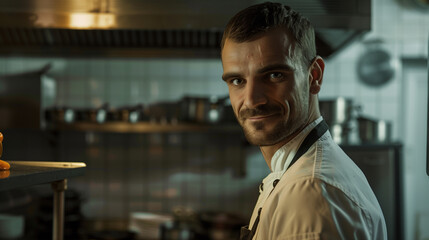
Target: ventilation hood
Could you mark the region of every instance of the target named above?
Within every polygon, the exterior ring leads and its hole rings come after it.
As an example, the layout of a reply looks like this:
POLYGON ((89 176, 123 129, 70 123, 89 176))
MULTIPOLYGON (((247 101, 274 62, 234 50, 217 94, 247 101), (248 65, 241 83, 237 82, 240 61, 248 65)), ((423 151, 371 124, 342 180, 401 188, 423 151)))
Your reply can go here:
MULTIPOLYGON (((264 1, 248 0, 235 1, 225 0, 210 1, 192 0, 83 0, 1 0, 0 5, 0 55, 79 56, 174 57, 218 57, 223 29, 229 19, 238 11, 246 7, 264 1)), ((309 18, 316 30, 316 38, 318 54, 326 58, 331 56, 362 34, 370 30, 371 24, 371 0, 290 0, 288 1, 275 1, 285 3, 309 18)))

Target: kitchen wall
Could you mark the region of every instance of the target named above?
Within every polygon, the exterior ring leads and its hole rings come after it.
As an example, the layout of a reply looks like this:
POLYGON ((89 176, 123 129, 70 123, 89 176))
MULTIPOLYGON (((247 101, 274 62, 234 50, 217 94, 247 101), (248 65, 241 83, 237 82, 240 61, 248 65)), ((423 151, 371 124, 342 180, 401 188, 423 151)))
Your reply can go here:
MULTIPOLYGON (((228 193, 235 197, 242 189, 255 189, 268 170, 259 152, 253 147, 242 147, 240 137, 234 136, 237 143, 227 144, 224 140, 232 136, 214 136, 209 149, 198 144, 205 137, 188 134, 170 135, 159 134, 139 135, 131 134, 126 136, 118 134, 64 133, 61 137, 61 151, 58 156, 62 159, 73 161, 88 161, 90 176, 77 179, 74 187, 83 191, 88 198, 86 208, 89 217, 125 217, 122 210, 166 212, 171 210, 173 200, 181 199, 183 204, 193 197, 189 189, 196 190, 199 199, 210 200, 212 208, 222 208, 228 193), (198 150, 193 159, 206 159, 214 153, 225 151, 233 154, 218 155, 214 161, 218 163, 216 173, 210 174, 210 165, 201 166, 199 171, 187 171, 191 165, 189 156, 184 156, 183 146, 174 145, 178 139, 186 141, 185 148, 198 150), (178 163, 179 173, 161 173, 154 178, 150 169, 161 169, 178 163), (244 161, 247 174, 241 177, 236 171, 237 161, 244 161), (161 194, 168 194, 174 198, 162 197, 161 205, 157 204, 161 194), (172 183, 182 194, 169 190, 172 183), (119 207, 118 211, 104 211, 114 206, 119 207), (214 194, 204 189, 203 185, 209 185, 214 194), (129 169, 134 164, 139 164, 138 168, 129 169), (173 146, 172 150, 166 150, 168 146, 173 146), (110 171, 120 169, 112 175, 110 171), (164 192, 154 190, 163 188, 164 192), (176 155, 182 156, 176 161, 176 155), (83 154, 72 155, 78 152, 83 154)), ((410 0, 372 0, 373 24, 372 31, 334 56, 327 60, 322 91, 319 98, 324 99, 341 96, 351 98, 362 107, 362 113, 371 117, 391 121, 393 125, 393 138, 404 144, 404 199, 406 239, 422 239, 429 236, 428 230, 420 226, 428 226, 429 206, 414 199, 429 199, 429 181, 425 173, 425 138, 420 135, 418 144, 405 137, 408 132, 425 135, 427 127, 410 124, 405 113, 409 102, 416 93, 408 87, 411 80, 403 63, 403 59, 424 59, 428 58, 429 12, 415 7, 410 0), (365 49, 364 41, 379 38, 396 61, 396 71, 392 80, 380 87, 370 87, 361 82, 356 73, 356 63, 365 49)), ((54 65, 49 73, 58 83, 57 105, 75 107, 96 107, 106 102, 116 106, 179 99, 185 94, 223 96, 228 92, 220 77, 222 70, 219 59, 119 59, 75 58, 35 58, 4 56, 0 58, 0 73, 10 73, 39 68, 48 62, 54 65)), ((228 210, 238 209, 241 214, 251 209, 254 201, 242 197, 239 204, 231 206, 228 210)), ((426 109, 414 112, 417 119, 425 119, 426 109)), ((191 207, 202 208, 201 203, 194 202, 191 207)), ((258 196, 255 191, 249 198, 258 196)))
POLYGON ((361 42, 352 44, 328 61, 326 69, 321 98, 341 96, 353 98, 356 103, 362 106, 362 113, 374 118, 392 121, 393 127, 393 135, 394 139, 403 143, 403 183, 405 239, 429 239, 429 232, 426 226, 429 226, 429 206, 426 202, 429 198, 429 180, 425 172, 426 166, 426 107, 428 73, 427 66, 429 27, 429 9, 418 9, 413 1, 403 0, 373 0, 372 5, 372 31, 363 37, 361 42), (357 76, 355 68, 358 60, 365 48, 364 41, 377 38, 383 40, 384 46, 393 57, 396 62, 397 68, 395 75, 391 81, 381 87, 370 87, 362 83, 357 76))
MULTIPOLYGON (((237 214, 247 218, 251 213, 258 194, 258 186, 263 177, 268 173, 268 169, 257 148, 247 145, 240 130, 233 132, 222 131, 212 132, 159 133, 129 133, 62 132, 54 136, 48 132, 40 133, 25 132, 25 135, 37 135, 32 139, 39 137, 39 141, 23 141, 17 137, 18 133, 12 131, 10 140, 5 137, 10 146, 4 154, 4 159, 19 159, 34 160, 35 155, 44 160, 75 161, 84 162, 88 164, 86 176, 70 180, 71 188, 79 191, 85 199, 83 211, 88 219, 127 220, 131 212, 148 212, 162 214, 170 214, 177 207, 186 207, 198 211, 224 211, 237 214), (23 146, 28 149, 32 154, 22 150, 23 146), (49 144, 57 150, 49 151, 49 144)), ((52 63, 52 68, 47 74, 57 82, 57 98, 53 106, 65 106, 75 108, 96 108, 107 102, 111 108, 169 101, 177 101, 185 96, 210 96, 223 97, 227 95, 226 85, 220 78, 222 70, 220 59, 161 59, 39 58, 7 57, 0 60, 0 74, 12 74, 37 69, 48 63, 52 63)))

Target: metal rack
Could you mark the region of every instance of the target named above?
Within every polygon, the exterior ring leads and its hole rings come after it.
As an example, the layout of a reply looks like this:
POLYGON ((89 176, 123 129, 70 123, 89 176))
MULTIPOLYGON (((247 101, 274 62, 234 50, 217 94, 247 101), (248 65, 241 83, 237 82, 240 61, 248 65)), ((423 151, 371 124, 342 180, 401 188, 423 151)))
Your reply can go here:
POLYGON ((229 124, 195 124, 187 123, 167 124, 144 122, 135 123, 119 122, 111 122, 99 124, 100 123, 84 122, 79 123, 71 123, 73 124, 60 123, 49 126, 49 129, 54 130, 68 130, 83 131, 104 132, 127 133, 157 133, 180 132, 194 132, 213 131, 220 132, 231 131, 240 132, 242 128, 237 124, 227 123, 229 124))

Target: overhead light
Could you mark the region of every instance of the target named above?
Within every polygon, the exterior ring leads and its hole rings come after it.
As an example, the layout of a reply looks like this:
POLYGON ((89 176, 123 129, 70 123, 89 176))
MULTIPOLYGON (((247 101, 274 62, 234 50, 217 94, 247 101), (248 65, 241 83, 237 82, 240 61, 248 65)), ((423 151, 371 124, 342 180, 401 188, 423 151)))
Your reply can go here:
POLYGON ((80 29, 105 29, 114 27, 116 24, 116 19, 115 15, 108 13, 73 13, 71 14, 70 15, 70 26, 71 28, 80 29))

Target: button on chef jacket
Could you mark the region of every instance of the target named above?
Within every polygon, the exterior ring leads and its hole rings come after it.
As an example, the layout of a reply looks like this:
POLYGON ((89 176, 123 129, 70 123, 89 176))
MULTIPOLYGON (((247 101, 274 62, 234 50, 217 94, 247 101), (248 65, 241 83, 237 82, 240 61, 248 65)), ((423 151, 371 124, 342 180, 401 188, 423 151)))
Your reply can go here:
POLYGON ((260 218, 253 240, 330 239, 357 239, 380 240, 387 239, 387 232, 384 217, 378 202, 363 173, 332 139, 329 130, 324 134, 288 169, 289 165, 302 142, 310 131, 323 120, 322 116, 308 126, 293 139, 279 149, 271 159, 272 172, 265 178, 259 188, 260 194, 252 215, 249 225, 251 229, 261 207, 260 218))

